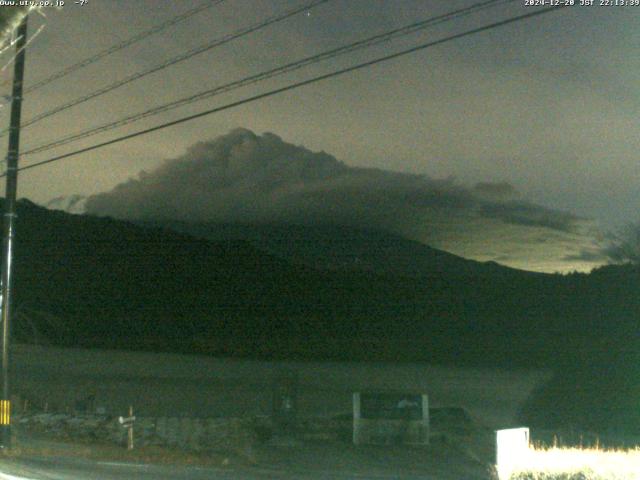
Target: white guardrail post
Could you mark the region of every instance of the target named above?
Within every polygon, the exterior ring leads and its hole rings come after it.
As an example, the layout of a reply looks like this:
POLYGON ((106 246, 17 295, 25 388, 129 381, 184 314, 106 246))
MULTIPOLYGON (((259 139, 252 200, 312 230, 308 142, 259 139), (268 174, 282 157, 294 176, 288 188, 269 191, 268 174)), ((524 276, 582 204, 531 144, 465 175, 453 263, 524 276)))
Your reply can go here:
POLYGON ((133 408, 131 405, 129 408, 129 417, 124 417, 120 416, 118 420, 123 427, 128 429, 128 435, 127 450, 133 450, 134 446, 133 426, 136 418, 133 414, 133 408))

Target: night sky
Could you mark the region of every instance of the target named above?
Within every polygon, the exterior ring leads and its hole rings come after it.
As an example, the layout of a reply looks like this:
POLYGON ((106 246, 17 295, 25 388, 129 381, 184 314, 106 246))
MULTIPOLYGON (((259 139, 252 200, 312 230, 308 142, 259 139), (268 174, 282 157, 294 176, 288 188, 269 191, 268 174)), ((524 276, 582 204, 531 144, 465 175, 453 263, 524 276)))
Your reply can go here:
MULTIPOLYGON (((166 208, 182 219, 324 221, 332 210, 356 203, 360 206, 341 220, 388 229, 469 258, 493 260, 520 268, 547 271, 587 270, 606 261, 601 249, 605 232, 639 219, 640 181, 638 114, 640 103, 640 6, 576 6, 455 41, 372 67, 20 174, 19 194, 43 205, 57 197, 102 195, 88 199, 93 212, 129 218, 146 215, 145 202, 168 197, 166 208), (209 178, 188 195, 175 195, 175 188, 195 178, 209 178), (232 159, 242 168, 232 174, 217 167, 232 159), (257 202, 279 206, 265 210, 251 207, 257 202), (321 212, 315 204, 330 204, 321 212), (221 204, 240 206, 223 210, 221 204)), ((206 89, 383 31, 475 3, 468 0, 331 0, 326 4, 154 74, 23 130, 22 147, 28 148, 206 89)), ((90 0, 82 7, 69 0, 63 9, 46 8, 30 16, 30 34, 44 26, 27 50, 26 86, 200 3, 196 1, 142 0, 90 0)), ((229 0, 158 34, 24 97, 23 120, 185 51, 304 2, 300 0, 229 0)), ((23 165, 161 123, 315 75, 531 10, 522 0, 460 20, 182 108, 48 152, 21 159, 23 165)), ((10 93, 11 67, 1 72, 2 94, 10 93)), ((0 110, 0 122, 8 123, 8 107, 0 110)))

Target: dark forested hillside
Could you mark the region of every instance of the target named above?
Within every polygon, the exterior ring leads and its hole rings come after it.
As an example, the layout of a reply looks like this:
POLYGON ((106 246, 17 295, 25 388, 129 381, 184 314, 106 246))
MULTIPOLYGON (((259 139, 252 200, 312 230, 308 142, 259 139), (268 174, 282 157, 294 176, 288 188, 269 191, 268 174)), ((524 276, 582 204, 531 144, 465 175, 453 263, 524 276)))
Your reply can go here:
MULTIPOLYGON (((600 349, 624 349, 640 310, 635 292, 638 276, 636 270, 613 267, 588 275, 567 276, 535 274, 462 259, 451 255, 398 240, 395 248, 382 233, 369 232, 374 247, 386 242, 383 252, 365 252, 366 238, 353 242, 366 266, 360 267, 320 269, 318 257, 309 262, 294 261, 258 249, 245 238, 214 242, 159 228, 143 227, 120 221, 48 211, 23 200, 20 205, 16 247, 16 280, 17 334, 27 342, 37 333, 39 338, 67 345, 185 351, 221 355, 310 358, 393 360, 422 360, 441 363, 547 366, 600 349), (383 266, 385 256, 395 263, 408 243, 422 270, 383 266), (428 255, 434 259, 435 268, 429 268, 428 255)), ((329 250, 325 239, 315 251, 329 250)), ((298 226, 295 236, 300 243, 303 233, 298 226)), ((351 230, 346 238, 358 236, 351 230)), ((332 236, 341 239, 336 229, 332 236)))
POLYGON ((556 275, 537 274, 466 260, 380 232, 324 227, 316 230, 287 226, 228 226, 243 235, 223 236, 214 241, 156 227, 47 210, 21 200, 17 225, 15 272, 15 335, 20 342, 47 342, 59 345, 180 352, 260 358, 420 361, 458 365, 554 368, 556 375, 552 382, 534 395, 522 414, 528 425, 567 424, 595 429, 617 425, 640 430, 640 417, 633 406, 640 388, 636 352, 640 352, 640 269, 630 266, 607 266, 590 274, 556 275))

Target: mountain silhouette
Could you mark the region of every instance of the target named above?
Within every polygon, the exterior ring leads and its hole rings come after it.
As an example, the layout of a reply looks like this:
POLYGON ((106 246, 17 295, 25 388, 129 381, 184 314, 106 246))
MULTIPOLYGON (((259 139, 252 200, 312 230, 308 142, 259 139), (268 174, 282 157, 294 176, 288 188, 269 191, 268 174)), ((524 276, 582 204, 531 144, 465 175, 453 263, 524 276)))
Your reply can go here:
POLYGON ((640 313, 640 269, 630 265, 601 267, 590 274, 554 275, 520 271, 494 264, 466 260, 383 232, 334 226, 250 225, 217 224, 154 226, 48 210, 24 200, 19 202, 15 247, 14 334, 17 341, 49 343, 64 346, 165 351, 254 358, 390 361, 422 361, 432 363, 513 368, 551 368, 558 372, 553 382, 533 398, 523 415, 533 424, 553 421, 553 410, 572 412, 572 421, 600 418, 598 425, 610 425, 612 415, 624 426, 640 424, 617 414, 626 406, 612 401, 611 390, 634 391, 640 387, 635 371, 640 313), (571 391, 580 392, 588 407, 581 412, 571 399, 571 391), (607 383, 592 381, 608 371, 607 383))

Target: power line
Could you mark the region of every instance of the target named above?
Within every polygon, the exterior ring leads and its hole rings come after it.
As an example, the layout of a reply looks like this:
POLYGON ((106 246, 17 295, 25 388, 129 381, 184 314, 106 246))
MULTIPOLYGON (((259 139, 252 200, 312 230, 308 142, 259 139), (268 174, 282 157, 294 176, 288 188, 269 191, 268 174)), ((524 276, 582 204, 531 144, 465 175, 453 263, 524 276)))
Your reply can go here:
POLYGON ((201 5, 189 10, 145 31, 139 33, 112 46, 65 68, 39 81, 25 89, 24 94, 27 94, 39 89, 46 85, 66 76, 79 69, 83 68, 100 60, 105 57, 141 41, 149 37, 183 21, 205 10, 224 2, 226 0, 208 0, 201 5))
POLYGON ((25 151, 22 155, 28 155, 38 153, 89 137, 168 111, 202 100, 271 78, 291 72, 312 64, 392 40, 399 37, 408 35, 432 26, 466 16, 484 9, 491 8, 504 3, 511 3, 517 0, 486 0, 464 8, 417 22, 352 43, 317 54, 256 74, 176 100, 118 120, 72 134, 49 143, 43 144, 25 151))
MULTIPOLYGON (((315 0, 307 4, 288 10, 278 15, 272 16, 260 22, 244 28, 189 50, 146 70, 135 73, 104 87, 77 98, 38 115, 28 120, 21 125, 22 128, 29 126, 51 116, 98 97, 137 80, 208 51, 271 25, 285 20, 302 12, 308 11, 320 5, 328 2, 330 0, 315 0)), ((0 137, 6 135, 7 130, 0 131, 0 137)))
MULTIPOLYGON (((351 72, 355 71, 397 58, 451 41, 493 29, 564 8, 566 6, 558 6, 545 8, 496 22, 437 40, 421 44, 417 46, 348 67, 272 90, 192 115, 119 137, 97 144, 60 155, 19 168, 18 171, 27 170, 101 148, 186 122, 269 97, 351 72)), ((0 174, 0 178, 6 176, 6 174, 0 174)))

